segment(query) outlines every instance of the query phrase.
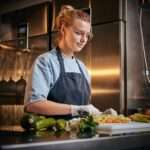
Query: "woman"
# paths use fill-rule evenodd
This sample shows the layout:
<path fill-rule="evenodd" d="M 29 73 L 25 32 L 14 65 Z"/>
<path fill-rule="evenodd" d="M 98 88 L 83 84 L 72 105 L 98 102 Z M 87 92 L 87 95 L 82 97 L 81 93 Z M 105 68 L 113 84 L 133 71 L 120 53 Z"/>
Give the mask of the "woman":
<path fill-rule="evenodd" d="M 90 78 L 86 69 L 82 62 L 75 58 L 74 53 L 81 51 L 91 37 L 91 29 L 90 18 L 88 14 L 80 10 L 74 9 L 73 7 L 66 5 L 61 10 L 56 20 L 56 28 L 58 32 L 57 47 L 48 52 L 41 55 L 37 58 L 33 66 L 31 78 L 29 79 L 27 88 L 26 93 L 26 98 L 25 108 L 28 112 L 32 112 L 40 114 L 49 115 L 56 115 L 78 116 L 80 111 L 86 111 L 92 114 L 98 114 L 99 110 L 89 103 L 90 99 Z"/>

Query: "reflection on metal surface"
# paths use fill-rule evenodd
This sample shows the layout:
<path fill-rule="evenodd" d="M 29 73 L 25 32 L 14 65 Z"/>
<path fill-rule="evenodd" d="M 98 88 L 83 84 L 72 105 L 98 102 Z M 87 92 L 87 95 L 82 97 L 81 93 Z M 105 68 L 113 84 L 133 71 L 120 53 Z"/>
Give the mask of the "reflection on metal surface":
<path fill-rule="evenodd" d="M 97 89 L 93 88 L 92 91 L 92 95 L 98 95 L 96 94 L 100 95 L 103 94 L 101 95 L 107 94 L 105 95 L 110 94 L 117 94 L 121 91 L 118 89 L 100 89 L 102 88 Z"/>
<path fill-rule="evenodd" d="M 83 52 L 83 53 L 81 57 L 83 61 L 85 63 L 92 78 L 92 83 L 91 81 L 92 91 L 91 100 L 94 105 L 101 110 L 104 110 L 108 108 L 113 108 L 119 112 L 123 109 L 122 108 L 120 100 L 122 92 L 121 89 L 121 68 L 120 70 L 121 64 L 121 55 L 120 57 L 121 52 L 120 45 L 118 41 L 121 35 L 120 31 L 117 29 L 120 28 L 122 24 L 119 22 L 117 23 L 113 23 L 94 26 L 93 29 L 94 36 L 92 42 Z"/>
<path fill-rule="evenodd" d="M 17 71 L 17 76 L 21 77 L 20 76 L 22 75 L 22 71 L 23 70 L 19 69 Z"/>
<path fill-rule="evenodd" d="M 12 47 L 5 44 L 1 44 L 0 42 L 0 48 L 8 50 L 13 50 L 16 49 Z"/>
<path fill-rule="evenodd" d="M 127 11 L 127 21 L 126 25 L 128 29 L 126 32 L 126 39 L 127 39 L 126 43 L 127 65 L 126 63 L 127 69 L 127 109 L 135 109 L 139 107 L 147 107 L 148 104 L 149 106 L 150 101 L 148 103 L 148 99 L 150 100 L 150 90 L 148 73 L 150 66 L 150 41 L 149 43 L 150 37 L 149 39 L 150 32 L 149 28 L 150 24 L 150 14 L 149 9 L 147 9 L 143 8 L 143 5 L 140 6 L 138 1 L 134 0 L 135 1 L 129 1 L 127 7 L 128 5 L 127 10 L 133 10 L 131 11 Z"/>
<path fill-rule="evenodd" d="M 20 124 L 20 120 L 22 117 L 24 113 L 24 106 L 22 105 L 15 105 L 9 104 L 11 105 L 0 105 L 0 114 L 4 114 L 2 115 L 0 115 L 1 116 L 0 123 L 0 129 L 2 125 L 6 125 L 5 126 L 9 125 L 13 126 L 14 125 L 18 125 Z"/>
<path fill-rule="evenodd" d="M 89 70 L 89 74 L 90 73 L 92 77 L 96 77 L 109 76 L 119 76 L 120 72 L 120 68 L 109 68 L 111 69 L 107 68 L 109 69 L 96 69 L 98 70 L 95 69 Z"/>

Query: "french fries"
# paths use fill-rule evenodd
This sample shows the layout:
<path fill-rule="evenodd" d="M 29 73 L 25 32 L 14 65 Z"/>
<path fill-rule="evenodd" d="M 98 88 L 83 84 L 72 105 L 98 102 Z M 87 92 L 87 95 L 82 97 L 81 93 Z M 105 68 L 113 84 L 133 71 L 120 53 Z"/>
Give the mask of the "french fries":
<path fill-rule="evenodd" d="M 143 122 L 150 123 L 150 115 L 147 115 L 139 113 L 134 113 L 136 114 L 130 115 L 130 117 L 132 121 Z"/>
<path fill-rule="evenodd" d="M 132 120 L 130 118 L 126 117 L 123 115 L 116 115 L 118 116 L 114 115 L 100 115 L 95 117 L 95 121 L 99 124 L 106 123 L 128 123 Z"/>

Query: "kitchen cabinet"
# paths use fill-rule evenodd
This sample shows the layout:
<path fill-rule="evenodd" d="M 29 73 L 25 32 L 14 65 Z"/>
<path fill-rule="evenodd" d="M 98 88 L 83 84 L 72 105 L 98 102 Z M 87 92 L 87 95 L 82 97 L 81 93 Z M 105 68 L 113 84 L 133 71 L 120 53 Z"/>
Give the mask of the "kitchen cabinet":
<path fill-rule="evenodd" d="M 40 38 L 41 36 L 45 36 L 46 37 L 46 41 L 49 41 L 50 39 L 50 32 L 52 20 L 52 11 L 51 4 L 50 2 L 46 2 L 38 5 L 32 6 L 22 9 L 18 9 L 11 12 L 9 12 L 0 15 L 0 29 L 1 33 L 0 35 L 1 41 L 0 41 L 3 45 L 4 44 L 18 48 L 33 48 L 31 39 Z M 27 42 L 24 40 L 28 40 L 30 44 L 30 45 L 25 44 L 24 47 L 19 47 L 19 40 L 21 41 Z M 50 45 L 49 46 L 50 42 L 46 44 L 47 48 L 48 49 Z"/>
<path fill-rule="evenodd" d="M 50 31 L 51 33 L 52 15 L 52 6 L 51 2 L 45 2 L 43 3 L 27 7 L 20 9 L 16 8 L 15 10 L 0 14 L 0 53 L 1 51 L 0 60 L 0 67 L 3 69 L 0 72 L 0 105 L 3 104 L 9 105 L 12 104 L 24 104 L 24 95 L 26 83 L 32 64 L 38 55 L 45 52 L 49 50 L 51 46 L 51 38 Z M 23 81 L 21 86 L 17 86 L 18 83 L 22 83 L 19 81 Z"/>

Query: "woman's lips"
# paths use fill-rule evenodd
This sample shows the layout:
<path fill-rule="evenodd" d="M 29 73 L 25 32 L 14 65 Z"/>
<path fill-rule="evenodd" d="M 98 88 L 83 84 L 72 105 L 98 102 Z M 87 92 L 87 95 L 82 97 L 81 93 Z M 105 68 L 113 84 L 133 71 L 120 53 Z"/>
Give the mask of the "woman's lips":
<path fill-rule="evenodd" d="M 77 46 L 81 48 L 83 47 L 83 44 L 77 43 Z"/>

